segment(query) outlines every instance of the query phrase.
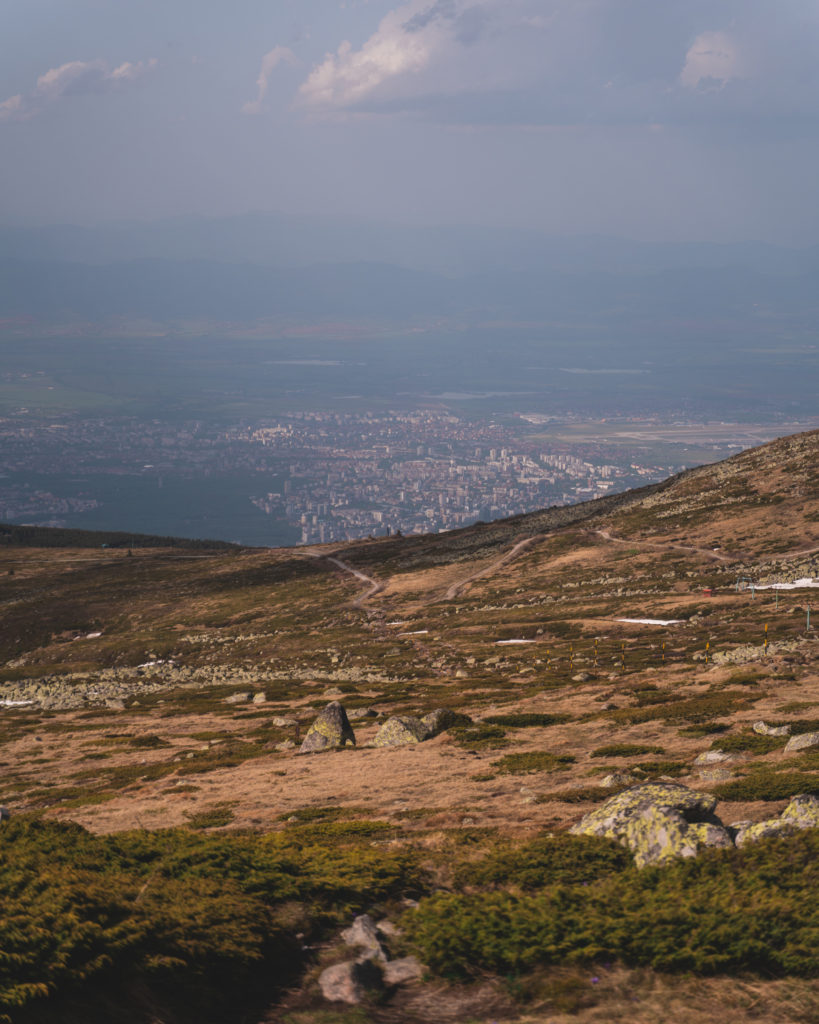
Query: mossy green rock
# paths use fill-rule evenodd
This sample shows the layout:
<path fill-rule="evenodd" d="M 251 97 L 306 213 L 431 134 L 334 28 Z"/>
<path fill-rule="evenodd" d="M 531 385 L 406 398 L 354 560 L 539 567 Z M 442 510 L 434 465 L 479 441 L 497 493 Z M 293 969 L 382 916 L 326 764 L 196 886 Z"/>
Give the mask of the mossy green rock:
<path fill-rule="evenodd" d="M 755 823 L 743 823 L 738 827 L 735 842 L 738 847 L 770 836 L 787 835 L 806 828 L 819 828 L 819 798 L 808 793 L 794 796 L 778 818 L 768 819 Z"/>
<path fill-rule="evenodd" d="M 390 718 L 383 724 L 373 740 L 373 747 L 392 747 L 419 743 L 430 737 L 430 730 L 420 719 L 409 716 L 396 716 Z"/>
<path fill-rule="evenodd" d="M 595 836 L 614 839 L 631 849 L 637 867 L 666 862 L 681 857 L 693 857 L 705 846 L 727 847 L 733 845 L 731 836 L 714 815 L 716 798 L 708 794 L 695 792 L 679 784 L 657 782 L 639 785 L 621 792 L 587 815 L 570 830 L 573 834 Z"/>
<path fill-rule="evenodd" d="M 327 705 L 319 714 L 309 729 L 301 746 L 300 753 L 316 752 L 327 749 L 356 745 L 356 738 L 344 708 L 337 700 Z"/>
<path fill-rule="evenodd" d="M 448 729 L 456 723 L 458 717 L 452 710 L 440 708 L 432 711 L 422 717 L 420 721 L 427 729 L 428 733 L 427 738 L 433 737 Z"/>

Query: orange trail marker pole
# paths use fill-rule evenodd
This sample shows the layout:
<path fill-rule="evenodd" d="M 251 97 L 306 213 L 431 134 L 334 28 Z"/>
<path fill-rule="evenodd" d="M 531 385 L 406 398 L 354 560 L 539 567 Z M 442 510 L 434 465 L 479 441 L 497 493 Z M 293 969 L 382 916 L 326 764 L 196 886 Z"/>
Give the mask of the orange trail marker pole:
<path fill-rule="evenodd" d="M 767 655 L 768 641 L 768 625 L 766 622 L 764 629 L 764 651 Z"/>
<path fill-rule="evenodd" d="M 665 651 L 666 645 L 664 641 L 662 644 L 662 663 L 665 664 L 666 657 L 665 655 Z"/>
<path fill-rule="evenodd" d="M 706 644 L 705 663 L 706 664 L 708 664 L 709 658 L 710 642 L 709 640 Z"/>

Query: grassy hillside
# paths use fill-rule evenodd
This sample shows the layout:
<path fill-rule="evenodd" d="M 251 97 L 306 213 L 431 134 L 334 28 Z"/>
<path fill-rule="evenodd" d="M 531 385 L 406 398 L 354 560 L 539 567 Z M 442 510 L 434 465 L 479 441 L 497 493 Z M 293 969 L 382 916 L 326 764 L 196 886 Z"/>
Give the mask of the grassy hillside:
<path fill-rule="evenodd" d="M 810 575 L 819 546 L 818 433 L 788 438 L 640 491 L 441 535 L 320 548 L 192 550 L 152 542 L 147 547 L 1 545 L 0 801 L 12 814 L 0 830 L 4 867 L 0 1010 L 15 1022 L 240 1020 L 289 1024 L 352 1024 L 364 1021 L 657 1021 L 675 1007 L 673 1020 L 747 1019 L 747 1007 L 770 1021 L 813 1021 L 819 1013 L 813 951 L 819 939 L 815 902 L 816 831 L 639 872 L 617 844 L 565 835 L 568 827 L 619 789 L 643 780 L 670 779 L 716 795 L 724 822 L 770 819 L 797 793 L 819 792 L 817 749 L 787 751 L 787 736 L 760 735 L 752 724 L 789 725 L 792 737 L 819 730 L 819 645 L 806 620 L 812 591 L 748 588 Z M 348 1010 L 321 1003 L 315 980 L 320 968 L 350 955 L 337 936 L 354 913 L 365 911 L 401 924 L 395 952 L 417 952 L 430 971 L 422 985 L 388 992 Z M 377 748 L 368 745 L 388 716 L 424 713 L 446 707 L 460 714 L 456 727 L 415 747 Z M 331 700 L 341 700 L 352 719 L 358 746 L 303 758 L 295 752 L 314 716 Z"/>

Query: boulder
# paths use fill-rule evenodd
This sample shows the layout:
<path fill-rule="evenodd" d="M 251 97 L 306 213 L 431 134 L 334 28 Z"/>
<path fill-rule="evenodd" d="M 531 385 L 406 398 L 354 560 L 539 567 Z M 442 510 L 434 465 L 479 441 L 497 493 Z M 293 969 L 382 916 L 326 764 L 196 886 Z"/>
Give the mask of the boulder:
<path fill-rule="evenodd" d="M 439 708 L 432 711 L 422 717 L 420 721 L 428 730 L 428 738 L 436 736 L 454 725 L 457 720 L 456 714 L 448 709 L 443 709 Z"/>
<path fill-rule="evenodd" d="M 680 857 L 693 857 L 705 846 L 732 846 L 730 835 L 714 814 L 717 799 L 710 794 L 698 793 L 674 782 L 651 782 L 632 787 L 612 797 L 571 828 L 571 834 L 591 835 L 615 839 L 630 849 L 638 866 L 665 862 Z"/>
<path fill-rule="evenodd" d="M 362 961 L 348 961 L 334 965 L 322 971 L 318 979 L 318 983 L 324 999 L 333 1002 L 341 1002 L 354 1005 L 362 1001 L 368 989 L 377 989 L 383 985 L 382 969 L 371 960 L 367 959 Z"/>
<path fill-rule="evenodd" d="M 296 745 L 294 741 L 287 739 L 275 744 L 273 749 L 279 752 L 285 752 L 294 749 Z"/>
<path fill-rule="evenodd" d="M 250 692 L 245 691 L 234 693 L 224 698 L 224 702 L 228 704 L 238 704 L 250 702 L 253 696 Z"/>
<path fill-rule="evenodd" d="M 377 717 L 378 713 L 371 708 L 357 708 L 348 712 L 348 717 L 351 721 L 356 720 L 368 719 Z"/>
<path fill-rule="evenodd" d="M 287 716 L 275 716 L 270 718 L 270 723 L 274 726 L 282 728 L 295 726 L 299 723 L 296 718 Z"/>
<path fill-rule="evenodd" d="M 719 782 L 726 781 L 734 777 L 732 772 L 728 769 L 719 767 L 711 768 L 706 767 L 698 770 L 696 774 L 700 780 L 710 782 Z"/>
<path fill-rule="evenodd" d="M 309 729 L 301 746 L 300 753 L 313 752 L 356 744 L 355 736 L 346 714 L 344 707 L 339 702 L 335 701 L 328 704 L 319 714 Z"/>
<path fill-rule="evenodd" d="M 797 822 L 800 828 L 819 827 L 819 797 L 809 794 L 801 794 L 794 797 L 780 815 L 780 819 Z"/>
<path fill-rule="evenodd" d="M 622 771 L 616 771 L 601 778 L 599 784 L 603 788 L 611 789 L 631 786 L 637 781 L 632 773 L 626 769 Z"/>
<path fill-rule="evenodd" d="M 255 693 L 252 699 L 252 704 L 259 705 L 265 703 L 267 699 L 266 693 L 263 691 Z"/>
<path fill-rule="evenodd" d="M 777 737 L 784 737 L 790 735 L 791 726 L 787 724 L 779 727 L 772 726 L 763 721 L 753 723 L 752 728 L 756 734 Z"/>
<path fill-rule="evenodd" d="M 375 737 L 372 745 L 376 747 L 389 747 L 416 744 L 429 738 L 430 734 L 428 727 L 420 719 L 409 716 L 395 716 L 388 719 L 381 727 Z"/>
<path fill-rule="evenodd" d="M 716 749 L 703 752 L 696 757 L 695 761 L 695 765 L 709 765 L 733 761 L 732 755 Z"/>
<path fill-rule="evenodd" d="M 787 835 L 803 829 L 819 827 L 819 797 L 807 793 L 794 796 L 778 818 L 764 820 L 756 823 L 741 822 L 733 826 L 736 830 L 736 845 L 740 847 L 749 842 L 777 835 Z"/>
<path fill-rule="evenodd" d="M 352 925 L 341 933 L 342 940 L 349 946 L 356 948 L 363 949 L 365 958 L 373 958 L 385 962 L 387 958 L 381 940 L 378 927 L 368 913 L 356 917 Z"/>
<path fill-rule="evenodd" d="M 791 737 L 788 741 L 785 747 L 785 752 L 792 752 L 819 746 L 819 732 L 808 732 Z"/>
<path fill-rule="evenodd" d="M 396 986 L 422 980 L 425 970 L 424 966 L 415 956 L 408 956 L 387 963 L 384 967 L 383 979 L 386 986 Z"/>

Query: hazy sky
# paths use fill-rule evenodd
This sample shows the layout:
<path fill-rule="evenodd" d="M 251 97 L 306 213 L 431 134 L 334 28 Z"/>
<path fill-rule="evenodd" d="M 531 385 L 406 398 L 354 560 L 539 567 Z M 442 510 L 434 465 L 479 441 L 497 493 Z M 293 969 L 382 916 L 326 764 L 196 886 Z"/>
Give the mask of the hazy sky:
<path fill-rule="evenodd" d="M 819 2 L 809 0 L 336 0 L 1 0 L 0 25 L 0 221 L 81 222 L 267 210 L 380 220 L 537 226 L 554 233 L 606 233 L 653 239 L 760 239 L 799 244 L 819 242 Z"/>

